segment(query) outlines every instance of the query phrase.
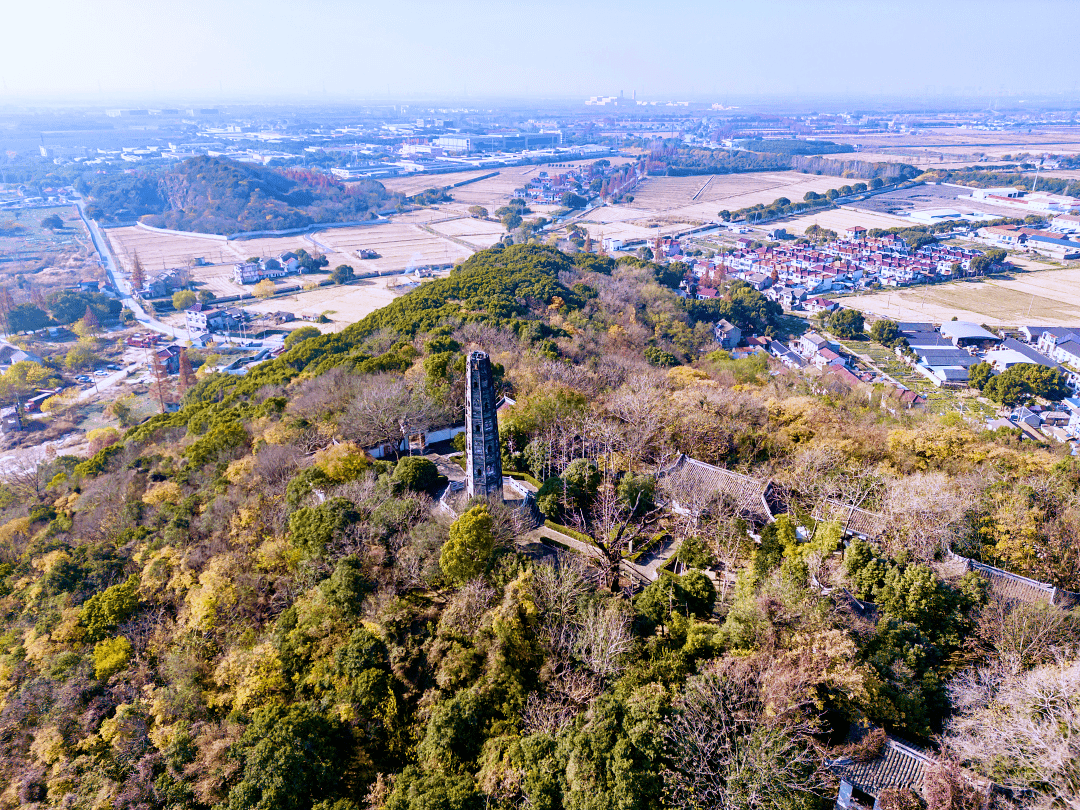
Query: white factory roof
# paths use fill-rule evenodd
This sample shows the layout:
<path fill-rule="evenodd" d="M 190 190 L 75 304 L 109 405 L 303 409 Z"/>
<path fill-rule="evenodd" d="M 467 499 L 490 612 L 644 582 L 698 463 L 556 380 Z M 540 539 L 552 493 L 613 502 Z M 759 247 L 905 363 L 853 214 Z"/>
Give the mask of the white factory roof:
<path fill-rule="evenodd" d="M 978 324 L 961 321 L 952 321 L 941 324 L 940 333 L 953 341 L 961 339 L 976 339 L 1000 341 L 1000 337 L 987 330 Z"/>

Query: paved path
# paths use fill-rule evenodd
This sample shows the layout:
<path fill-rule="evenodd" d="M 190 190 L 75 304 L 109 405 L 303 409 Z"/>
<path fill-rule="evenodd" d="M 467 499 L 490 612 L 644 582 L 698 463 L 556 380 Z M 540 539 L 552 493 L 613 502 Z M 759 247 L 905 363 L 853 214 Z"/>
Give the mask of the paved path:
<path fill-rule="evenodd" d="M 656 551 L 642 556 L 648 562 L 633 562 L 627 559 L 621 561 L 622 570 L 642 585 L 656 581 L 660 574 L 660 570 L 678 550 L 682 541 L 671 541 Z M 537 542 L 542 542 L 546 539 L 598 560 L 605 560 L 602 552 L 594 545 L 582 541 L 544 525 L 527 534 L 524 538 Z"/>

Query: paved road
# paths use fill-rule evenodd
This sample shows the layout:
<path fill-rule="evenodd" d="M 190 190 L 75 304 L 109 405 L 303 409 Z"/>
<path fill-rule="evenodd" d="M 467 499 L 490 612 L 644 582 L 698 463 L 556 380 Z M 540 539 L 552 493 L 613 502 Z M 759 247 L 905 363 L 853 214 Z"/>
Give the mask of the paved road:
<path fill-rule="evenodd" d="M 107 240 L 101 232 L 99 225 L 85 213 L 85 200 L 79 198 L 76 203 L 76 207 L 90 235 L 95 248 L 98 252 L 110 281 L 119 294 L 121 302 L 135 313 L 136 319 L 139 323 L 153 330 L 166 335 L 175 340 L 186 339 L 185 330 L 176 329 L 163 322 L 151 317 L 142 305 L 132 294 L 131 284 L 121 272 Z"/>
<path fill-rule="evenodd" d="M 621 568 L 639 583 L 646 585 L 659 577 L 659 571 L 678 550 L 681 543 L 669 543 L 662 549 L 651 555 L 644 555 L 648 561 L 644 564 L 636 563 L 624 558 L 621 562 Z M 533 541 L 542 542 L 546 538 L 568 547 L 584 555 L 600 560 L 604 559 L 602 553 L 594 546 L 543 525 L 524 536 Z"/>
<path fill-rule="evenodd" d="M 174 327 L 151 316 L 133 295 L 130 282 L 123 274 L 109 244 L 97 223 L 85 213 L 85 199 L 79 198 L 75 203 L 80 216 L 85 224 L 112 284 L 119 294 L 121 302 L 135 313 L 137 322 L 146 327 L 178 341 L 186 341 L 190 338 L 186 329 Z M 215 341 L 240 345 L 250 343 L 251 348 L 273 347 L 279 345 L 281 341 L 247 341 L 222 335 L 215 335 Z"/>
<path fill-rule="evenodd" d="M 98 377 L 91 374 L 95 384 L 81 391 L 76 398 L 76 402 L 83 402 L 120 382 L 124 381 L 133 373 L 139 370 L 147 370 L 144 362 L 135 362 L 104 377 Z"/>

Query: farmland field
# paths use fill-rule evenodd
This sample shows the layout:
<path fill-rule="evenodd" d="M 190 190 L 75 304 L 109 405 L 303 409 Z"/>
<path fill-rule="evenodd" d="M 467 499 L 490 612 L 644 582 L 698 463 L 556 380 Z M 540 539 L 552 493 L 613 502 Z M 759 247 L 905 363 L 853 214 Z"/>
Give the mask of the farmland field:
<path fill-rule="evenodd" d="M 290 296 L 250 304 L 245 307 L 252 312 L 291 312 L 298 316 L 304 312 L 327 313 L 331 324 L 319 324 L 318 328 L 325 332 L 338 331 L 391 302 L 401 293 L 393 288 L 400 278 L 395 277 L 366 279 L 344 287 L 338 286 L 324 287 Z M 293 322 L 287 328 L 297 328 L 311 323 Z"/>
<path fill-rule="evenodd" d="M 459 217 L 454 210 L 425 209 L 396 217 L 393 222 L 316 231 L 310 234 L 282 237 L 224 241 L 191 235 L 179 235 L 150 231 L 134 227 L 108 229 L 107 234 L 124 269 L 129 273 L 136 254 L 149 275 L 167 268 L 189 268 L 193 280 L 218 295 L 233 295 L 250 290 L 232 282 L 232 265 L 251 257 L 269 258 L 290 250 L 304 249 L 311 253 L 322 253 L 329 261 L 328 269 L 347 263 L 358 273 L 376 272 L 392 274 L 421 265 L 455 263 L 496 242 L 504 232 L 501 224 Z M 381 258 L 362 261 L 356 252 L 361 248 L 375 250 Z M 298 277 L 287 277 L 276 282 L 279 286 L 298 283 Z M 314 273 L 303 280 L 319 280 L 326 276 Z M 197 257 L 209 264 L 199 267 L 192 265 Z"/>
<path fill-rule="evenodd" d="M 888 228 L 908 226 L 915 224 L 907 218 L 845 206 L 816 213 L 777 223 L 777 225 L 786 229 L 791 234 L 800 235 L 810 226 L 816 224 L 823 228 L 831 229 L 841 234 L 849 228 L 857 225 L 867 228 Z"/>
<path fill-rule="evenodd" d="M 799 202 L 808 191 L 823 192 L 850 182 L 841 178 L 810 175 L 794 172 L 757 172 L 745 174 L 706 175 L 687 177 L 648 177 L 633 191 L 633 202 L 602 207 L 589 212 L 580 221 L 595 239 L 601 235 L 629 240 L 674 232 L 715 220 L 720 210 L 735 210 L 760 203 L 769 205 L 781 196 Z"/>
<path fill-rule="evenodd" d="M 4 209 L 0 213 L 0 277 L 32 272 L 35 286 L 46 293 L 55 286 L 65 286 L 83 279 L 104 279 L 104 274 L 92 256 L 85 228 L 74 207 L 68 205 L 43 208 Z M 42 225 L 42 220 L 53 215 L 59 216 L 64 226 L 54 231 Z"/>
<path fill-rule="evenodd" d="M 430 174 L 388 178 L 379 180 L 388 191 L 399 192 L 408 196 L 419 193 L 431 188 L 441 188 L 487 174 L 492 170 L 479 169 L 472 171 L 466 171 L 441 174 Z"/>
<path fill-rule="evenodd" d="M 843 298 L 842 302 L 846 306 L 896 320 L 944 322 L 954 318 L 992 325 L 1018 326 L 1028 323 L 1047 325 L 1080 325 L 1080 267 L 1057 270 L 1043 270 L 1017 274 L 1014 278 L 959 282 L 894 292 L 882 292 Z"/>

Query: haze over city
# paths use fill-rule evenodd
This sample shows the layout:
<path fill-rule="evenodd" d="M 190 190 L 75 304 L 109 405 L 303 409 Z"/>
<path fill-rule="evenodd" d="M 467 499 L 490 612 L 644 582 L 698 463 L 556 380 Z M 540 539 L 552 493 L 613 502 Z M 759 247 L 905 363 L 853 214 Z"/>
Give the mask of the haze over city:
<path fill-rule="evenodd" d="M 68 100 L 142 99 L 145 104 L 177 100 L 333 98 L 338 99 L 565 98 L 637 92 L 641 98 L 838 97 L 904 97 L 1054 95 L 1076 92 L 1073 37 L 1080 21 L 1080 4 L 1066 0 L 1031 0 L 1027 2 L 956 0 L 761 2 L 552 2 L 542 6 L 499 2 L 402 2 L 192 0 L 181 5 L 170 0 L 88 2 L 55 0 L 49 3 L 11 2 L 5 10 L 5 29 L 12 33 L 0 54 L 0 102 L 31 99 Z"/>

